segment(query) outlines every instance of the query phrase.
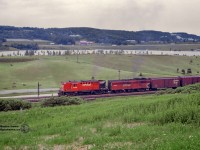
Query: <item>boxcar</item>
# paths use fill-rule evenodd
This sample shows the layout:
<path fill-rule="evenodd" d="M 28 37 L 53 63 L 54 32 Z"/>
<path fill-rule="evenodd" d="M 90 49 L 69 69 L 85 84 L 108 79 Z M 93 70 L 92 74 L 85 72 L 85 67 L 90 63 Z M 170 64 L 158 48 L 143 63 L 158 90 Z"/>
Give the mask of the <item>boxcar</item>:
<path fill-rule="evenodd" d="M 181 86 L 185 86 L 191 84 L 200 83 L 200 76 L 182 76 L 181 78 L 180 76 Z"/>
<path fill-rule="evenodd" d="M 172 88 L 176 88 L 180 86 L 180 81 L 179 77 L 167 77 L 163 78 L 151 78 L 151 89 L 155 90 L 158 89 Z"/>

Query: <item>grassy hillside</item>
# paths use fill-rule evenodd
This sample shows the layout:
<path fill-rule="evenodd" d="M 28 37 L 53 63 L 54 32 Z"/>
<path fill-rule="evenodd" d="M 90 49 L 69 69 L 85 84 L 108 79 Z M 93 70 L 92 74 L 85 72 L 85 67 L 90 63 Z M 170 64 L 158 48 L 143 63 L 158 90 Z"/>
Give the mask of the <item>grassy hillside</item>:
<path fill-rule="evenodd" d="M 60 81 L 75 80 L 80 80 L 91 79 L 92 75 L 97 79 L 118 79 L 118 70 L 121 70 L 120 74 L 121 78 L 128 78 L 137 77 L 140 72 L 146 77 L 157 76 L 177 76 L 181 75 L 181 69 L 186 69 L 191 68 L 194 76 L 199 71 L 200 57 L 174 56 L 153 56 L 119 55 L 79 55 L 77 64 L 77 56 L 54 56 L 56 57 L 43 56 L 37 57 L 31 61 L 21 62 L 22 59 L 26 59 L 28 58 L 17 57 L 14 61 L 8 62 L 10 61 L 5 62 L 1 61 L 0 66 L 0 90 L 11 89 L 33 88 L 37 88 L 38 81 L 42 84 L 41 88 L 46 88 L 59 87 Z M 176 73 L 178 67 L 180 72 Z"/>
<path fill-rule="evenodd" d="M 0 125 L 20 125 L 24 123 L 28 124 L 31 129 L 29 133 L 22 133 L 18 131 L 0 131 L 0 149 L 66 149 L 186 149 L 198 149 L 200 146 L 199 142 L 200 134 L 200 98 L 199 86 L 192 94 L 160 95 L 123 97 L 103 99 L 94 102 L 84 103 L 78 106 L 65 106 L 49 108 L 43 108 L 36 106 L 29 110 L 6 112 L 0 113 Z"/>

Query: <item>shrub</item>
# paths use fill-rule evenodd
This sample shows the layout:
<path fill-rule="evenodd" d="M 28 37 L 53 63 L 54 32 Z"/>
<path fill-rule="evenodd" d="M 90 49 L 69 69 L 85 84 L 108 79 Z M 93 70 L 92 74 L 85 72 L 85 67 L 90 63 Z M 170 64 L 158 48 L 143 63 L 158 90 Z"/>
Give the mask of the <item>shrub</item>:
<path fill-rule="evenodd" d="M 0 111 L 5 111 L 14 110 L 27 109 L 31 108 L 31 104 L 30 102 L 26 102 L 21 100 L 11 99 L 0 99 Z"/>
<path fill-rule="evenodd" d="M 183 93 L 187 94 L 186 93 L 190 94 L 191 93 L 200 92 L 200 84 L 198 83 L 196 84 L 188 85 L 184 87 L 179 87 L 175 89 L 168 89 L 156 92 L 157 95 L 168 94 Z"/>
<path fill-rule="evenodd" d="M 42 104 L 40 104 L 44 107 L 51 107 L 65 105 L 78 105 L 82 103 L 82 100 L 80 98 L 76 97 L 67 97 L 61 96 L 63 97 L 51 97 L 47 99 L 43 100 Z"/>
<path fill-rule="evenodd" d="M 185 74 L 185 70 L 183 68 L 181 71 L 182 74 Z"/>
<path fill-rule="evenodd" d="M 188 68 L 187 70 L 187 74 L 191 74 L 192 72 L 191 68 Z"/>

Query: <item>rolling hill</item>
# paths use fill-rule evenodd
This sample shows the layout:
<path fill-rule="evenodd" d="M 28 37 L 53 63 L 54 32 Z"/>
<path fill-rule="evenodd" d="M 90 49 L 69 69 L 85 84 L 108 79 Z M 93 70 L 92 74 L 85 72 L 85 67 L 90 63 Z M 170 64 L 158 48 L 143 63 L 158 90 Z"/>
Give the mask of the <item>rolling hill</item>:
<path fill-rule="evenodd" d="M 24 27 L 4 26 L 0 26 L 0 41 L 4 41 L 6 39 L 37 39 L 51 41 L 55 43 L 55 44 L 59 44 L 70 45 L 82 40 L 90 41 L 97 44 L 106 44 L 125 45 L 130 44 L 153 43 L 192 43 L 190 42 L 195 43 L 200 42 L 200 36 L 195 35 L 186 33 L 173 33 L 157 31 L 148 30 L 144 31 L 134 31 L 112 30 L 99 29 L 84 27 L 62 28 L 46 28 L 48 29 L 42 28 Z"/>

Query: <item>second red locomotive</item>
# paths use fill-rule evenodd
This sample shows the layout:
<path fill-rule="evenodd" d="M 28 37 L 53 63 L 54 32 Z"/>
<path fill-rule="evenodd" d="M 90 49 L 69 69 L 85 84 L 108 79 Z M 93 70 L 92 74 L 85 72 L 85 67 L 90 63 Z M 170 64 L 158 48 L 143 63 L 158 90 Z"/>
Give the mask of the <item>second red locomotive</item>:
<path fill-rule="evenodd" d="M 111 92 L 127 92 L 140 91 L 144 91 L 150 88 L 150 79 L 142 78 L 138 79 L 132 79 L 116 80 L 108 80 L 108 90 Z"/>

